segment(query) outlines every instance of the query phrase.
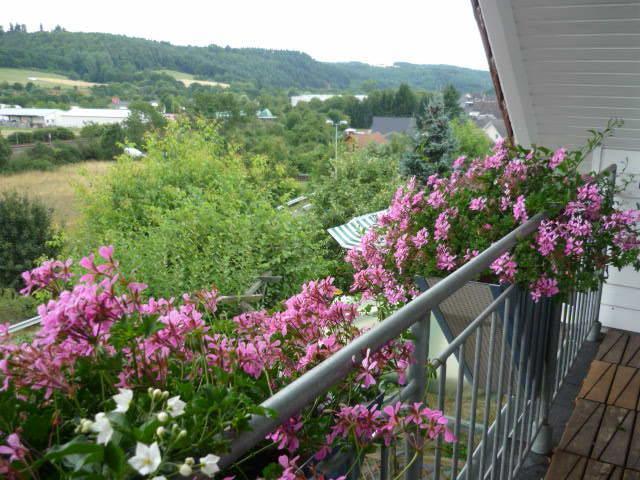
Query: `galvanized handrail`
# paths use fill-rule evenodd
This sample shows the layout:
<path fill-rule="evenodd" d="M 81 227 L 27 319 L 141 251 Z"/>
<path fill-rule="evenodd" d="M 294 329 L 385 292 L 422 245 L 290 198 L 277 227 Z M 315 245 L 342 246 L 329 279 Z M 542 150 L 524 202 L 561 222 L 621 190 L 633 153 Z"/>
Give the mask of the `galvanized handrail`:
<path fill-rule="evenodd" d="M 534 232 L 545 217 L 543 214 L 538 214 L 492 245 L 469 262 L 448 276 L 429 290 L 420 295 L 379 324 L 264 401 L 261 406 L 275 413 L 273 417 L 253 415 L 250 424 L 251 429 L 241 434 L 232 442 L 230 452 L 221 459 L 221 466 L 228 466 L 251 448 L 264 439 L 266 435 L 339 382 L 361 361 L 367 349 L 377 350 L 425 317 L 425 312 L 429 312 L 446 298 L 483 272 L 500 256 L 511 249 L 523 238 Z"/>

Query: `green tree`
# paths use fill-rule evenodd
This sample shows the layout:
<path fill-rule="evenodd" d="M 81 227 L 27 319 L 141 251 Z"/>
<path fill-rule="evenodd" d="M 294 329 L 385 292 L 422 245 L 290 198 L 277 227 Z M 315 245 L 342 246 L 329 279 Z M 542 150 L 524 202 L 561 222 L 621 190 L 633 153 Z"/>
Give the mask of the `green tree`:
<path fill-rule="evenodd" d="M 12 152 L 10 145 L 7 139 L 4 138 L 0 132 L 0 170 L 4 169 L 8 165 Z"/>
<path fill-rule="evenodd" d="M 42 257 L 51 258 L 58 254 L 58 248 L 53 240 L 57 234 L 52 224 L 51 210 L 39 201 L 31 200 L 14 192 L 5 193 L 0 196 L 0 222 L 2 229 L 0 236 L 0 288 L 19 288 L 21 284 L 20 273 L 34 267 L 38 259 Z"/>
<path fill-rule="evenodd" d="M 448 117 L 451 119 L 459 118 L 462 115 L 463 111 L 462 107 L 460 105 L 460 93 L 453 85 L 449 84 L 443 89 L 442 93 L 445 111 Z"/>
<path fill-rule="evenodd" d="M 278 298 L 296 290 L 303 281 L 328 274 L 321 246 L 315 241 L 319 227 L 310 217 L 293 215 L 288 211 L 275 209 L 267 188 L 273 177 L 264 178 L 260 174 L 261 164 L 244 159 L 211 124 L 198 122 L 194 125 L 180 121 L 170 123 L 163 134 L 153 133 L 147 139 L 147 156 L 135 161 L 123 156 L 92 188 L 81 191 L 84 201 L 83 218 L 78 233 L 78 254 L 92 250 L 101 244 L 114 244 L 125 271 L 136 271 L 149 285 L 151 294 L 169 296 L 214 286 L 225 294 L 242 293 L 257 276 L 266 271 L 283 276 L 283 282 L 275 286 L 274 293 Z"/>
<path fill-rule="evenodd" d="M 404 83 L 399 86 L 394 98 L 393 112 L 395 116 L 412 116 L 416 110 L 417 102 L 416 96 L 407 84 Z"/>
<path fill-rule="evenodd" d="M 463 155 L 471 158 L 482 157 L 490 153 L 491 149 L 492 143 L 483 130 L 477 126 L 474 122 L 470 120 L 456 119 L 451 122 L 451 126 L 453 135 L 456 140 L 458 147 L 454 156 L 456 157 Z"/>
<path fill-rule="evenodd" d="M 454 153 L 457 147 L 456 141 L 452 134 L 448 116 L 446 114 L 443 101 L 440 96 L 433 96 L 426 105 L 425 109 L 418 114 L 416 118 L 417 132 L 414 139 L 413 151 L 406 153 L 401 162 L 401 173 L 408 177 L 414 176 L 422 182 L 426 182 L 429 176 L 436 174 L 446 174 L 450 169 Z"/>

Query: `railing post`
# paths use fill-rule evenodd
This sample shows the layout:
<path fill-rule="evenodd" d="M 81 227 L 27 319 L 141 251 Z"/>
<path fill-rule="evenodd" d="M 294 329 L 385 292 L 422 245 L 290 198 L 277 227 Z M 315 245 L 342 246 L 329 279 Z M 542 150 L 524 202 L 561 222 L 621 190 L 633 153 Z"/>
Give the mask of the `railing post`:
<path fill-rule="evenodd" d="M 534 453 L 542 455 L 548 455 L 553 450 L 552 435 L 552 428 L 549 422 L 549 416 L 554 387 L 553 386 L 557 361 L 557 344 L 562 311 L 562 303 L 556 300 L 551 300 L 551 307 L 548 313 L 550 317 L 547 321 L 548 325 L 545 332 L 546 337 L 545 346 L 546 349 L 543 363 L 540 393 L 540 417 L 539 419 L 540 427 L 531 448 Z"/>
<path fill-rule="evenodd" d="M 412 327 L 412 331 L 414 348 L 414 361 L 410 367 L 408 381 L 414 383 L 414 388 L 408 400 L 412 402 L 422 402 L 425 396 L 427 383 L 427 363 L 429 352 L 431 313 L 429 310 L 423 319 L 418 322 Z M 417 454 L 415 461 L 406 469 L 405 476 L 405 480 L 417 480 L 422 477 L 423 459 L 422 457 L 407 438 L 406 445 L 406 461 L 409 462 Z"/>

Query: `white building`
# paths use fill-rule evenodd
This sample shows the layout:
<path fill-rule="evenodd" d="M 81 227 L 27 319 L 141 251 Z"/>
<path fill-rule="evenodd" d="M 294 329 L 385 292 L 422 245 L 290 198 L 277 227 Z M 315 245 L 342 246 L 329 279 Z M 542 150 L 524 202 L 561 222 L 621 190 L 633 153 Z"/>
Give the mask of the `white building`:
<path fill-rule="evenodd" d="M 0 121 L 6 125 L 27 128 L 52 127 L 57 127 L 80 128 L 89 124 L 109 124 L 120 123 L 127 119 L 130 114 L 130 110 L 126 109 L 97 109 L 73 107 L 68 111 L 56 109 L 22 108 L 0 108 Z"/>
<path fill-rule="evenodd" d="M 316 99 L 322 102 L 327 100 L 336 96 L 340 96 L 342 95 L 330 94 L 301 94 L 303 95 L 291 96 L 290 99 L 291 106 L 295 107 L 298 103 L 303 102 L 309 102 L 312 100 Z M 356 95 L 352 95 L 360 101 L 361 101 L 367 98 L 367 95 L 361 94 Z"/>
<path fill-rule="evenodd" d="M 73 107 L 67 111 L 58 111 L 55 121 L 55 126 L 77 128 L 90 124 L 109 124 L 120 123 L 127 119 L 130 114 L 130 110 L 126 109 L 98 109 Z"/>
<path fill-rule="evenodd" d="M 637 2 L 590 0 L 472 0 L 476 14 L 481 16 L 481 33 L 485 38 L 490 65 L 499 80 L 496 89 L 498 100 L 505 107 L 507 132 L 512 129 L 516 142 L 523 145 L 539 144 L 552 148 L 563 146 L 574 148 L 582 146 L 590 136 L 588 129 L 603 129 L 611 118 L 620 118 L 626 123 L 590 155 L 583 169 L 597 171 L 617 163 L 619 175 L 623 173 L 632 180 L 618 198 L 626 208 L 635 208 L 640 199 L 640 45 L 640 6 Z M 640 332 L 640 274 L 629 267 L 621 271 L 610 267 L 609 278 L 603 290 L 600 318 L 604 325 Z"/>
<path fill-rule="evenodd" d="M 61 110 L 53 109 L 27 108 L 0 108 L 0 122 L 10 126 L 25 128 L 43 127 L 54 126 L 58 114 Z"/>

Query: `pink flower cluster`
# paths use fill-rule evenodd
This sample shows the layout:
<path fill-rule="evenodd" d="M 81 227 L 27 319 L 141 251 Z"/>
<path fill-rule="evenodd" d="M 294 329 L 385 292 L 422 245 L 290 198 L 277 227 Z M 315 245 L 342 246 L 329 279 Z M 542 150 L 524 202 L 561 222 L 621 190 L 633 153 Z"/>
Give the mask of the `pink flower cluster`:
<path fill-rule="evenodd" d="M 640 251 L 640 240 L 637 228 L 640 212 L 633 210 L 621 211 L 606 197 L 612 188 L 604 178 L 577 173 L 581 156 L 559 148 L 549 156 L 544 149 L 526 152 L 498 143 L 492 154 L 482 159 L 458 158 L 449 177 L 431 176 L 423 190 L 413 180 L 397 191 L 387 212 L 380 217 L 378 224 L 362 238 L 360 248 L 349 252 L 346 258 L 356 270 L 352 290 L 361 292 L 365 298 L 384 298 L 391 306 L 405 302 L 415 295 L 415 277 L 444 277 L 523 223 L 536 213 L 554 213 L 553 217 L 543 221 L 532 239 L 523 240 L 520 247 L 496 260 L 489 269 L 491 276 L 501 283 L 521 282 L 523 287 L 530 288 L 533 300 L 568 292 L 574 288 L 594 288 L 586 279 L 576 286 L 577 271 L 582 268 L 597 272 L 612 261 L 616 266 L 634 264 Z M 584 262 L 590 262 L 593 266 L 585 267 Z"/>

